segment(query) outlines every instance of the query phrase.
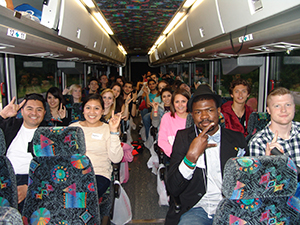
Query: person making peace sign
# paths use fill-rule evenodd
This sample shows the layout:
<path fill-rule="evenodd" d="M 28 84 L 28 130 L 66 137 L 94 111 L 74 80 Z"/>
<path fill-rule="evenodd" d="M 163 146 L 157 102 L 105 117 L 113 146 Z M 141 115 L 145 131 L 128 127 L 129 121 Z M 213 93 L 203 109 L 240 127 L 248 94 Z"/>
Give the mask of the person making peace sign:
<path fill-rule="evenodd" d="M 3 131 L 5 136 L 6 146 L 6 155 L 12 164 L 17 180 L 18 199 L 19 207 L 19 211 L 22 212 L 23 203 L 27 192 L 27 188 L 29 165 L 32 158 L 32 154 L 28 150 L 29 143 L 32 141 L 33 135 L 37 127 L 41 125 L 45 125 L 43 121 L 46 110 L 45 109 L 45 101 L 42 95 L 33 93 L 26 95 L 23 101 L 19 104 L 15 104 L 16 99 L 14 96 L 10 103 L 6 106 L 3 109 L 0 113 L 0 127 Z M 17 113 L 20 108 L 21 112 L 23 118 L 19 119 L 16 118 Z"/>
<path fill-rule="evenodd" d="M 188 109 L 191 113 L 195 124 L 187 129 L 179 130 L 176 135 L 171 156 L 170 167 L 167 178 L 167 188 L 171 195 L 170 205 L 165 224 L 190 224 L 204 225 L 212 224 L 214 215 L 218 204 L 222 198 L 221 188 L 222 186 L 222 175 L 226 161 L 230 158 L 247 154 L 246 141 L 242 133 L 223 128 L 218 125 L 219 114 L 220 114 L 221 97 L 213 92 L 208 85 L 200 85 L 192 97 L 188 102 Z M 173 197 L 181 199 L 181 209 L 179 213 L 176 213 Z"/>

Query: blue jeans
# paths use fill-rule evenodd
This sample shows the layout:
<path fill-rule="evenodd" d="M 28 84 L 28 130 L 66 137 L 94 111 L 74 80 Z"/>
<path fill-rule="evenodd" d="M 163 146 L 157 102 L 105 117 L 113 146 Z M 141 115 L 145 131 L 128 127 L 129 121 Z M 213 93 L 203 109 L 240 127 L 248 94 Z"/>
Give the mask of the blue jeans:
<path fill-rule="evenodd" d="M 151 116 L 150 118 L 151 113 L 151 112 L 146 114 L 142 117 L 144 128 L 145 126 L 146 138 L 147 140 L 148 138 L 149 132 L 151 125 Z"/>
<path fill-rule="evenodd" d="M 182 215 L 181 216 L 180 221 L 178 225 L 212 225 L 214 215 L 211 215 L 212 218 L 208 218 L 208 215 L 202 207 L 196 207 L 198 208 L 193 208 L 188 211 Z"/>

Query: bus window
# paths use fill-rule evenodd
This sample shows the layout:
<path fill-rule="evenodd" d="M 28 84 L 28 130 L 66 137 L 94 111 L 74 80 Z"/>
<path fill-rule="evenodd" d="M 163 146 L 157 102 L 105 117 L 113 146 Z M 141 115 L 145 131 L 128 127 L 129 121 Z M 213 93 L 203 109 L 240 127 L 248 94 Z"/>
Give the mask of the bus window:
<path fill-rule="evenodd" d="M 18 99 L 23 98 L 26 94 L 35 92 L 36 93 L 45 93 L 50 87 L 54 86 L 58 86 L 57 77 L 56 70 L 57 72 L 56 60 L 38 58 L 19 56 L 15 56 L 16 66 L 16 73 L 17 91 L 17 95 Z"/>
<path fill-rule="evenodd" d="M 273 88 L 281 86 L 286 88 L 290 90 L 293 94 L 296 107 L 295 118 L 294 116 L 294 121 L 300 121 L 300 75 L 299 77 L 300 71 L 300 50 L 294 50 L 290 51 L 278 53 L 271 56 L 269 86 L 269 91 Z"/>

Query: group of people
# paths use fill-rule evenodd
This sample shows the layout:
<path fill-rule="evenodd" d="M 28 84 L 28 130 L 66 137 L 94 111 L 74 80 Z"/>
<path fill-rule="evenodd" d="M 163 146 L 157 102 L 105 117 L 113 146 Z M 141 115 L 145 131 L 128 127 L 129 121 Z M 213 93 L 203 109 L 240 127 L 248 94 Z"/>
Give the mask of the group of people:
<path fill-rule="evenodd" d="M 300 129 L 300 123 L 294 122 L 295 106 L 293 96 L 289 90 L 281 87 L 271 91 L 267 99 L 267 111 L 271 116 L 270 123 L 247 143 L 245 139 L 247 134 L 248 119 L 253 110 L 246 103 L 251 91 L 251 87 L 247 81 L 240 79 L 234 80 L 231 84 L 229 90 L 232 101 L 223 102 L 222 98 L 213 91 L 209 85 L 205 84 L 198 85 L 196 91 L 192 94 L 189 86 L 170 77 L 159 77 L 151 73 L 146 75 L 135 91 L 132 82 L 119 79 L 108 88 L 108 79 L 105 75 L 100 77 L 101 85 L 95 77 L 89 81 L 87 89 L 82 89 L 81 85 L 74 85 L 62 91 L 54 86 L 47 91 L 45 98 L 41 95 L 35 93 L 26 95 L 21 103 L 17 105 L 15 97 L 0 113 L 0 127 L 5 135 L 7 149 L 6 154 L 12 164 L 16 174 L 18 190 L 18 201 L 21 208 L 27 192 L 27 188 L 29 164 L 32 158 L 31 149 L 31 141 L 35 130 L 40 126 L 78 126 L 83 129 L 86 141 L 86 154 L 91 160 L 95 172 L 99 199 L 109 186 L 112 171 L 111 162 L 116 163 L 121 162 L 123 155 L 123 150 L 121 146 L 120 135 L 124 130 L 120 127 L 121 121 L 128 121 L 130 117 L 135 117 L 140 111 L 147 138 L 151 126 L 158 128 L 157 143 L 170 162 L 167 174 L 166 188 L 170 196 L 170 206 L 166 218 L 166 224 L 211 224 L 218 205 L 222 198 L 221 188 L 223 171 L 226 161 L 232 157 L 249 155 L 256 156 L 271 154 L 271 150 L 275 147 L 288 156 L 300 167 L 300 140 L 298 136 Z M 181 206 L 180 213 L 175 210 L 175 198 L 180 200 Z M 225 119 L 225 129 L 219 125 L 219 119 L 222 114 Z M 187 127 L 187 118 L 190 114 L 193 120 L 192 126 Z M 21 116 L 16 118 L 20 109 Z"/>

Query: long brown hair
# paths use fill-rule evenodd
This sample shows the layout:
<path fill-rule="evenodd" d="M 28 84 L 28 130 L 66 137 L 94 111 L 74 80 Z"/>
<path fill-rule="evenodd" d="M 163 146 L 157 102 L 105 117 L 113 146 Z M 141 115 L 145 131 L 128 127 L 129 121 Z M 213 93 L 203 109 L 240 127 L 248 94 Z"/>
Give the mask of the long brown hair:
<path fill-rule="evenodd" d="M 176 113 L 174 105 L 175 96 L 177 95 L 181 95 L 187 98 L 187 100 L 189 100 L 191 96 L 189 92 L 188 92 L 184 89 L 177 89 L 173 94 L 172 96 L 170 108 L 171 114 L 171 116 L 175 118 L 175 111 Z"/>

